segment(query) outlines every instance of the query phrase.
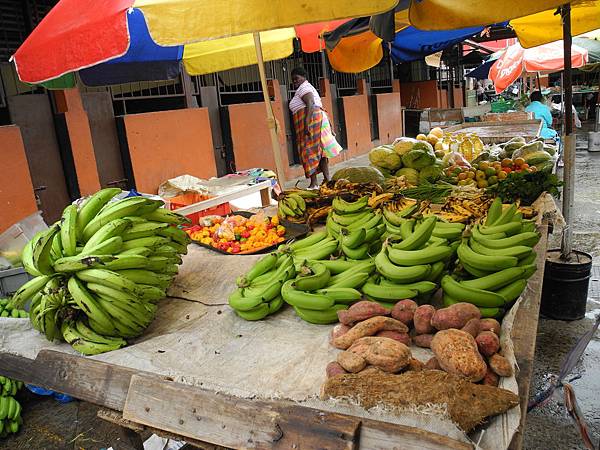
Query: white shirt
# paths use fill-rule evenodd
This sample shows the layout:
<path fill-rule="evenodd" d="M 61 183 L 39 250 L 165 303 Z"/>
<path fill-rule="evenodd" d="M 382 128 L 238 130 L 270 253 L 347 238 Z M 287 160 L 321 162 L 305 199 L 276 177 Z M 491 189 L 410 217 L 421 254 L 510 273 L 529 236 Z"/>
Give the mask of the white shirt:
<path fill-rule="evenodd" d="M 289 108 L 293 114 L 294 113 L 299 110 L 306 107 L 306 105 L 302 98 L 302 97 L 308 93 L 312 94 L 315 106 L 322 108 L 322 102 L 320 97 L 316 89 L 306 80 L 298 87 L 293 98 L 289 103 Z"/>

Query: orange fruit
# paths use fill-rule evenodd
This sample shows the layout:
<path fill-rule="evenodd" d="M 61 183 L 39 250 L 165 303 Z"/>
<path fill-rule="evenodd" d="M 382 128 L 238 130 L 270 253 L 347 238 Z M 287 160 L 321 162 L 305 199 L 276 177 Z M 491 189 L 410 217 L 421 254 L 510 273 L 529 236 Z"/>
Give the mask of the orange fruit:
<path fill-rule="evenodd" d="M 513 161 L 515 165 L 520 167 L 524 165 L 525 164 L 525 160 L 522 158 L 517 158 Z"/>
<path fill-rule="evenodd" d="M 501 163 L 501 166 L 504 167 L 508 167 L 512 166 L 513 162 L 510 158 L 504 158 Z"/>

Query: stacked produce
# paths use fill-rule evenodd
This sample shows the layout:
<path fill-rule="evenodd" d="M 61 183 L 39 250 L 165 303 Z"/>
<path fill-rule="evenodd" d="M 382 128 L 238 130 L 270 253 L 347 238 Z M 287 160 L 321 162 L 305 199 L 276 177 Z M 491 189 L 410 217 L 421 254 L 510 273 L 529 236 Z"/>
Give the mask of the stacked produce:
<path fill-rule="evenodd" d="M 285 227 L 280 225 L 279 217 L 275 216 L 270 218 L 263 214 L 259 213 L 248 218 L 234 214 L 227 217 L 215 216 L 208 216 L 201 219 L 199 224 L 190 227 L 185 230 L 193 240 L 228 253 L 236 254 L 253 253 L 283 242 L 286 231 Z"/>
<path fill-rule="evenodd" d="M 318 192 L 309 190 L 296 189 L 294 190 L 284 192 L 278 199 L 278 214 L 279 218 L 288 220 L 294 222 L 306 222 L 308 215 L 313 211 L 309 211 L 309 204 L 307 200 L 315 199 L 319 197 Z"/>
<path fill-rule="evenodd" d="M 12 433 L 17 433 L 23 422 L 21 415 L 21 404 L 14 398 L 18 391 L 23 387 L 23 383 L 20 381 L 12 380 L 4 376 L 0 376 L 0 438 L 3 438 Z"/>
<path fill-rule="evenodd" d="M 152 321 L 157 309 L 156 303 L 166 296 L 166 290 L 178 272 L 178 266 L 182 261 L 180 254 L 187 254 L 188 235 L 176 226 L 187 222 L 186 218 L 162 208 L 163 202 L 140 197 L 133 197 L 111 202 L 120 189 L 110 188 L 98 192 L 87 199 L 80 208 L 71 204 L 65 209 L 61 220 L 37 235 L 25 246 L 22 257 L 25 270 L 35 277 L 20 288 L 12 298 L 13 308 L 21 308 L 30 300 L 30 319 L 33 327 L 45 334 L 48 340 L 63 339 L 83 354 L 91 355 L 113 350 L 126 345 L 126 339 L 140 335 Z"/>
<path fill-rule="evenodd" d="M 447 306 L 460 302 L 468 302 L 477 306 L 483 317 L 499 317 L 520 295 L 527 285 L 527 280 L 536 270 L 535 260 L 536 255 L 532 248 L 538 241 L 540 237 L 533 222 L 523 220 L 514 203 L 503 211 L 501 199 L 495 199 L 483 224 L 473 226 L 471 237 L 463 239 L 457 250 L 458 259 L 466 277 L 458 280 L 449 275 L 445 275 L 442 280 L 442 286 L 444 293 L 444 301 Z"/>
<path fill-rule="evenodd" d="M 28 318 L 29 316 L 28 312 L 24 310 L 15 308 L 8 298 L 0 298 L 0 317 L 24 318 Z"/>
<path fill-rule="evenodd" d="M 229 304 L 241 318 L 252 321 L 262 319 L 277 312 L 283 305 L 281 294 L 283 284 L 294 277 L 296 273 L 293 258 L 287 253 L 271 253 L 258 260 L 248 272 L 237 280 L 237 288 L 229 297 Z"/>

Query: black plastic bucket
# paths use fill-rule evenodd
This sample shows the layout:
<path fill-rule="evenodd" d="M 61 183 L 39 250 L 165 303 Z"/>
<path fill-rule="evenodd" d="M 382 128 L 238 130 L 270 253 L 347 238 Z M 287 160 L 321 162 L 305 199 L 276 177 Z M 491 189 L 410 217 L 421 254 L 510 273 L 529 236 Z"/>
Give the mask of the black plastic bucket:
<path fill-rule="evenodd" d="M 569 321 L 581 319 L 585 316 L 587 299 L 592 263 L 592 257 L 587 253 L 574 250 L 572 260 L 568 262 L 559 260 L 560 249 L 550 249 L 547 254 L 544 276 L 540 311 L 542 315 L 552 319 Z"/>

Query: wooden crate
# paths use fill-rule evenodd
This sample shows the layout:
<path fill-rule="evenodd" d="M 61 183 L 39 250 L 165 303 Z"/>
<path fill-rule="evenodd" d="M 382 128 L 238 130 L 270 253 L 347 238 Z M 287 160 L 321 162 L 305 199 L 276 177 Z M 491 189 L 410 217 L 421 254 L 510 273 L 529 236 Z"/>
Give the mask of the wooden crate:
<path fill-rule="evenodd" d="M 527 140 L 531 140 L 539 136 L 542 128 L 542 120 L 526 120 L 524 121 L 494 122 L 480 122 L 464 123 L 446 128 L 444 131 L 447 133 L 475 133 L 485 144 L 502 143 L 516 136 L 522 136 Z"/>
<path fill-rule="evenodd" d="M 533 113 L 524 111 L 513 111 L 515 112 L 497 113 L 487 113 L 482 117 L 482 121 L 489 122 L 504 122 L 523 121 L 534 120 Z"/>

